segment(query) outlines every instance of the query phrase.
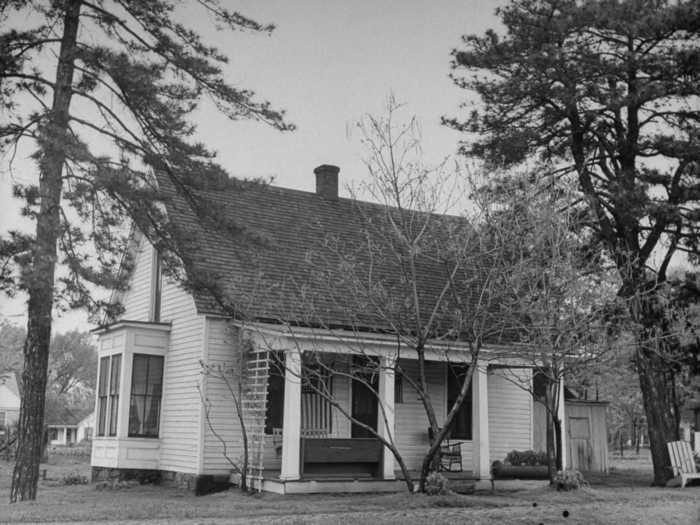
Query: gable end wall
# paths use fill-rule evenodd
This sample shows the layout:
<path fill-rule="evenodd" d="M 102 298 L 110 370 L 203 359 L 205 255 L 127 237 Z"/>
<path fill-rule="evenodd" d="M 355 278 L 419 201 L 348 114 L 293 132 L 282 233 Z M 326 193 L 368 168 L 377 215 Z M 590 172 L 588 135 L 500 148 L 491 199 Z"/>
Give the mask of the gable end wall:
<path fill-rule="evenodd" d="M 160 446 L 159 469 L 194 474 L 200 473 L 200 455 L 201 401 L 198 389 L 200 378 L 200 361 L 203 357 L 204 317 L 197 314 L 193 298 L 176 284 L 165 279 L 163 284 L 161 306 L 161 322 L 171 322 L 171 327 L 168 350 L 165 360 L 163 391 L 159 438 Z M 136 257 L 135 266 L 130 282 L 130 288 L 122 299 L 125 310 L 122 319 L 149 322 L 154 248 L 142 238 Z"/>

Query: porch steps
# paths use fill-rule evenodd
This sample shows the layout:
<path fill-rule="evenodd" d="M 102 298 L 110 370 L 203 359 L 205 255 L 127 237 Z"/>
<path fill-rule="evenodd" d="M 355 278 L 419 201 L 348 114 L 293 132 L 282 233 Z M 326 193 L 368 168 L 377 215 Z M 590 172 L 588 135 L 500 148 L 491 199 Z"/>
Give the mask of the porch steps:
<path fill-rule="evenodd" d="M 269 352 L 260 352 L 250 356 L 245 365 L 244 396 L 241 402 L 249 441 L 248 478 L 252 481 L 251 486 L 262 489 L 265 436 L 265 418 L 267 410 L 268 383 L 269 373 Z"/>

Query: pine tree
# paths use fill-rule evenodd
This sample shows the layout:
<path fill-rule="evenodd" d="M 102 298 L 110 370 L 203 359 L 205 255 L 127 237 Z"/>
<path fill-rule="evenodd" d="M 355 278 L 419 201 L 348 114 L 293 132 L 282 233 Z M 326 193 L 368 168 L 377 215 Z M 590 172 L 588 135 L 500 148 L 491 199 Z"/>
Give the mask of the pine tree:
<path fill-rule="evenodd" d="M 590 223 L 606 253 L 617 269 L 621 282 L 619 293 L 626 300 L 636 329 L 636 363 L 648 421 L 655 484 L 664 484 L 668 476 L 666 442 L 679 438 L 673 370 L 665 356 L 670 336 L 658 290 L 675 256 L 683 251 L 697 258 L 700 238 L 698 205 L 700 201 L 700 109 L 697 102 L 700 95 L 700 6 L 694 1 L 636 0 L 514 0 L 496 12 L 506 29 L 501 36 L 495 31 L 464 37 L 464 47 L 453 51 L 453 78 L 460 87 L 474 91 L 482 101 L 467 118 L 444 119 L 447 124 L 470 135 L 461 148 L 465 154 L 480 156 L 491 166 L 511 166 L 542 158 L 552 163 L 552 170 L 540 176 L 553 178 L 570 176 L 577 181 Z"/>
<path fill-rule="evenodd" d="M 94 287 L 121 289 L 131 261 L 123 259 L 129 236 L 125 225 L 131 222 L 174 262 L 178 253 L 161 204 L 166 194 L 155 180 L 155 174 L 202 215 L 210 208 L 198 200 L 195 189 L 203 185 L 231 183 L 223 169 L 214 162 L 214 154 L 193 138 L 196 129 L 189 118 L 202 98 L 209 98 L 230 120 L 253 119 L 283 130 L 292 129 L 281 112 L 257 100 L 254 93 L 227 83 L 222 69 L 227 57 L 204 41 L 197 32 L 178 21 L 177 2 L 166 0 L 55 0 L 51 2 L 0 1 L 0 99 L 0 150 L 10 162 L 17 148 L 33 147 L 37 171 L 36 184 L 15 185 L 14 194 L 24 200 L 23 214 L 35 223 L 35 233 L 13 231 L 0 242 L 0 287 L 7 292 L 24 291 L 28 297 L 28 321 L 24 355 L 23 388 L 18 447 L 10 500 L 36 499 L 53 307 L 84 307 L 94 314 L 115 315 L 119 308 L 95 298 Z M 195 4 L 219 29 L 269 34 L 274 28 L 225 9 L 217 0 L 201 0 Z"/>

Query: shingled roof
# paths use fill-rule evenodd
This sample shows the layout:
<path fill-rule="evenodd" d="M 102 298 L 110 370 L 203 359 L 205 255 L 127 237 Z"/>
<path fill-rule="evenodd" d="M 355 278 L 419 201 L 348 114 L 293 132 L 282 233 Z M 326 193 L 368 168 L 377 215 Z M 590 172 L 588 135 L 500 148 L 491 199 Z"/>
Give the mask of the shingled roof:
<path fill-rule="evenodd" d="M 169 219 L 188 240 L 186 252 L 191 259 L 188 266 L 188 277 L 217 283 L 218 289 L 243 317 L 258 320 L 279 320 L 307 325 L 356 326 L 380 330 L 388 327 L 386 321 L 352 293 L 352 278 L 366 279 L 371 273 L 375 282 L 380 284 L 392 308 L 407 309 L 405 302 L 404 270 L 392 254 L 367 251 L 367 229 L 386 220 L 387 206 L 339 197 L 322 184 L 317 184 L 317 194 L 251 182 L 242 182 L 220 188 L 199 191 L 198 195 L 223 217 L 243 230 L 244 236 L 233 236 L 200 218 L 183 198 L 174 195 L 166 204 Z M 419 293 L 427 311 L 437 299 L 445 282 L 445 269 L 437 260 L 426 257 L 419 260 Z M 214 296 L 218 294 L 196 286 L 193 293 L 199 314 L 230 314 Z"/>

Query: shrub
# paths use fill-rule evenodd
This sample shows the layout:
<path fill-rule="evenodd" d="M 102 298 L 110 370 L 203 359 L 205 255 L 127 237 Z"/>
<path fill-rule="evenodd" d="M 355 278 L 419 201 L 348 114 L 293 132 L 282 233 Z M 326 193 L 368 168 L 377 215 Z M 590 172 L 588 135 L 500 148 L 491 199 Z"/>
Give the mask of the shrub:
<path fill-rule="evenodd" d="M 563 471 L 558 471 L 553 480 L 557 490 L 564 491 L 576 490 L 580 488 L 588 485 L 584 478 L 583 474 L 577 470 L 565 470 Z"/>
<path fill-rule="evenodd" d="M 72 473 L 67 475 L 62 478 L 62 485 L 79 485 L 88 484 L 89 482 L 86 476 L 81 475 L 76 473 Z"/>
<path fill-rule="evenodd" d="M 547 466 L 547 457 L 546 452 L 530 450 L 523 451 L 513 450 L 508 453 L 505 459 L 505 463 L 515 466 L 535 466 L 540 465 Z"/>
<path fill-rule="evenodd" d="M 448 484 L 448 479 L 442 474 L 438 472 L 434 471 L 427 476 L 425 484 L 425 493 L 430 496 L 439 495 L 445 495 L 449 493 Z"/>

